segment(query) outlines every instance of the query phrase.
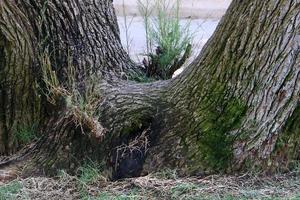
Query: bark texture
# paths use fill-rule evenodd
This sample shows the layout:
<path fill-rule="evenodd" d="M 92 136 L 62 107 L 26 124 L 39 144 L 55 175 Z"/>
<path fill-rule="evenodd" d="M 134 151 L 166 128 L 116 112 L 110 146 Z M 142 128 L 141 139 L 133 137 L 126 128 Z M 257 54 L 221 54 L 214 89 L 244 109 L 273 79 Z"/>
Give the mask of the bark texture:
<path fill-rule="evenodd" d="M 211 165 L 218 168 L 224 165 L 239 167 L 247 162 L 251 167 L 257 163 L 260 167 L 264 161 L 269 165 L 273 162 L 271 156 L 274 152 L 278 139 L 283 133 L 284 128 L 299 104 L 299 72 L 300 68 L 299 47 L 299 32 L 300 28 L 299 1 L 233 1 L 231 5 L 214 34 L 200 55 L 180 77 L 171 81 L 170 86 L 169 100 L 175 107 L 180 109 L 179 116 L 172 114 L 165 118 L 174 123 L 174 119 L 178 119 L 174 126 L 168 126 L 167 131 L 171 127 L 182 132 L 178 137 L 180 142 L 179 149 L 188 153 L 183 156 L 176 155 L 181 151 L 175 148 L 169 155 L 163 155 L 162 158 L 170 158 L 171 154 L 178 157 L 189 158 L 188 162 L 197 169 L 203 164 L 203 160 L 207 160 L 204 167 Z M 187 133 L 187 137 L 182 139 L 183 133 Z M 165 137 L 161 137 L 161 141 L 166 141 Z M 179 162 L 180 159 L 171 159 Z M 161 151 L 158 150 L 155 155 Z"/>
<path fill-rule="evenodd" d="M 98 77 L 105 76 L 125 79 L 139 71 L 137 67 L 129 58 L 121 46 L 116 19 L 111 0 L 101 1 L 46 1 L 14 0 L 12 1 L 1 1 L 0 6 L 0 19 L 1 25 L 0 30 L 1 34 L 0 51 L 1 55 L 0 80 L 0 89 L 1 99 L 0 104 L 1 114 L 0 131 L 1 137 L 0 152 L 9 154 L 15 151 L 18 147 L 17 141 L 14 137 L 14 133 L 20 127 L 30 124 L 38 123 L 38 119 L 44 118 L 45 109 L 40 110 L 40 100 L 37 93 L 37 83 L 40 83 L 42 79 L 41 64 L 41 56 L 47 54 L 50 58 L 52 68 L 58 76 L 60 81 L 64 86 L 68 87 L 66 81 L 68 73 L 66 67 L 71 63 L 75 67 L 76 75 L 76 87 L 82 91 L 85 87 L 85 81 L 93 74 Z"/>
<path fill-rule="evenodd" d="M 42 137 L 39 141 L 23 151 L 18 156 L 2 163 L 1 167 L 14 166 L 23 167 L 25 161 L 30 161 L 23 172 L 33 173 L 38 165 L 49 171 L 62 168 L 75 169 L 87 157 L 104 162 L 112 177 L 117 178 L 135 176 L 168 167 L 180 169 L 184 173 L 194 173 L 219 170 L 249 169 L 255 166 L 265 169 L 278 169 L 278 165 L 287 167 L 290 162 L 299 158 L 299 126 L 296 122 L 299 118 L 300 82 L 299 33 L 300 27 L 299 0 L 242 1 L 234 0 L 215 32 L 202 52 L 188 68 L 175 79 L 144 84 L 131 82 L 126 78 L 141 72 L 121 47 L 115 14 L 110 0 L 59 1 L 53 0 L 45 1 L 15 1 L 0 1 L 0 54 L 2 59 L 0 63 L 1 124 L 2 152 L 9 152 L 10 128 L 21 119 L 35 119 L 33 113 L 44 112 L 39 115 Z M 39 98 L 32 85 L 33 81 L 42 82 L 43 77 L 41 71 L 43 64 L 41 56 L 46 53 L 49 57 L 49 63 L 65 92 L 60 93 L 58 103 L 54 105 L 49 104 L 44 96 Z M 74 66 L 76 91 L 83 95 L 90 86 L 89 79 L 97 80 L 93 85 L 93 110 L 92 115 L 81 109 L 79 105 L 70 103 L 69 98 L 73 96 L 70 84 L 68 84 L 68 66 L 70 62 Z M 29 109 L 28 103 L 33 104 L 30 112 L 21 112 L 22 109 Z M 23 80 L 18 84 L 11 84 L 14 80 Z M 11 114 L 13 109 L 19 115 Z"/>

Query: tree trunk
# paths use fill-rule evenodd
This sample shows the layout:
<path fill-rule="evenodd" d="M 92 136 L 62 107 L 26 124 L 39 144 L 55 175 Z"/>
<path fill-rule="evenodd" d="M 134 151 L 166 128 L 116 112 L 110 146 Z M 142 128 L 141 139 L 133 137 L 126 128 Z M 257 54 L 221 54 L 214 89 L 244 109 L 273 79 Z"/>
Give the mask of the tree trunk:
<path fill-rule="evenodd" d="M 294 112 L 299 104 L 299 86 L 300 81 L 299 74 L 300 66 L 299 53 L 300 43 L 299 32 L 300 28 L 299 1 L 249 1 L 245 2 L 233 1 L 214 34 L 202 52 L 187 70 L 179 77 L 171 81 L 168 96 L 169 100 L 176 109 L 163 118 L 170 120 L 170 124 L 163 132 L 173 133 L 170 129 L 180 130 L 180 134 L 175 134 L 178 138 L 178 147 L 171 145 L 174 149 L 169 154 L 160 156 L 178 162 L 172 165 L 177 167 L 180 162 L 185 166 L 196 170 L 210 166 L 214 169 L 231 167 L 236 168 L 251 166 L 265 167 L 282 164 L 280 159 L 287 160 L 286 155 L 281 158 L 275 154 L 281 152 L 287 153 L 291 151 L 298 152 L 297 146 L 299 134 L 297 130 L 288 130 L 289 137 L 284 135 L 288 120 L 294 120 L 298 114 Z M 164 137 L 160 137 L 162 143 L 166 144 L 169 133 Z M 161 145 L 156 152 L 149 154 L 157 156 L 161 152 Z M 296 152 L 296 158 L 287 157 L 292 160 L 299 158 Z M 275 149 L 276 145 L 286 149 Z M 282 137 L 287 137 L 283 143 Z M 178 152 L 184 151 L 183 156 Z M 153 158 L 148 159 L 153 162 Z"/>
<path fill-rule="evenodd" d="M 76 79 L 79 88 L 84 88 L 84 81 L 90 74 L 97 73 L 97 76 L 112 76 L 126 78 L 125 75 L 129 76 L 137 71 L 137 66 L 131 61 L 122 48 L 120 43 L 119 32 L 111 1 L 78 2 L 42 1 L 17 0 L 15 1 L 1 1 L 0 7 L 1 33 L 0 54 L 1 52 L 0 85 L 0 89 L 1 99 L 0 103 L 1 113 L 0 131 L 1 137 L 0 152 L 8 154 L 12 153 L 19 145 L 14 143 L 14 133 L 18 127 L 28 124 L 32 124 L 44 116 L 45 109 L 39 110 L 40 100 L 37 96 L 36 82 L 41 83 L 40 57 L 45 53 L 50 55 L 52 68 L 57 74 L 63 85 L 67 76 L 66 67 L 70 61 L 76 69 Z"/>
<path fill-rule="evenodd" d="M 135 176 L 167 167 L 180 169 L 183 173 L 191 173 L 248 169 L 256 167 L 266 170 L 285 168 L 293 161 L 299 159 L 299 147 L 300 138 L 297 120 L 299 120 L 300 64 L 299 54 L 300 6 L 298 0 L 263 1 L 258 0 L 244 1 L 234 0 L 215 32 L 202 52 L 182 74 L 174 79 L 145 84 L 137 83 L 127 80 L 143 72 L 130 59 L 121 46 L 116 20 L 111 0 L 58 1 L 54 0 L 44 1 L 0 1 L 0 55 L 3 59 L 0 63 L 1 125 L 0 132 L 2 136 L 1 152 L 9 153 L 11 148 L 12 127 L 29 119 L 33 121 L 38 118 L 42 137 L 39 141 L 22 151 L 17 156 L 2 163 L 1 167 L 14 166 L 23 167 L 26 161 L 25 173 L 30 174 L 38 168 L 51 172 L 61 168 L 75 170 L 79 163 L 88 158 L 103 161 L 111 171 L 114 178 Z M 43 66 L 48 63 L 51 67 L 50 74 L 57 78 L 59 82 L 54 104 L 49 101 L 49 94 L 39 96 L 37 90 L 30 83 L 36 81 L 44 92 L 48 91 L 47 83 L 43 83 Z M 93 91 L 92 114 L 70 99 L 74 99 L 74 90 L 84 96 L 92 85 Z M 74 68 L 73 87 L 68 82 L 70 75 L 69 64 Z M 50 58 L 48 62 L 43 59 L 45 54 Z"/>

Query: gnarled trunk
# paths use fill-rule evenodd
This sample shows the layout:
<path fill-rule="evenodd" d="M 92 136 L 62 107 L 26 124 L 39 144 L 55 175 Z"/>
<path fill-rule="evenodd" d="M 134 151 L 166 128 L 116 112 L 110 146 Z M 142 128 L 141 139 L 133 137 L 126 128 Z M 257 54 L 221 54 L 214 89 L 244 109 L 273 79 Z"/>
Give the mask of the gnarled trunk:
<path fill-rule="evenodd" d="M 45 97 L 33 104 L 35 110 L 48 111 L 40 117 L 40 129 L 43 138 L 21 153 L 17 160 L 13 158 L 4 162 L 1 166 L 23 165 L 23 161 L 30 161 L 31 165 L 24 171 L 33 172 L 38 164 L 49 170 L 60 168 L 74 169 L 85 157 L 105 161 L 107 168 L 112 168 L 114 178 L 134 176 L 165 167 L 178 168 L 185 173 L 193 173 L 206 171 L 246 169 L 255 165 L 265 169 L 289 164 L 292 160 L 300 158 L 297 146 L 299 139 L 299 126 L 295 123 L 299 118 L 298 110 L 300 86 L 299 31 L 300 25 L 299 2 L 294 0 L 268 1 L 233 1 L 214 34 L 202 52 L 183 74 L 172 80 L 143 84 L 130 81 L 126 79 L 142 72 L 129 58 L 121 46 L 111 0 L 59 1 L 53 0 L 45 1 L 25 1 L 0 1 L 0 30 L 2 41 L 0 45 L 1 58 L 6 58 L 1 63 L 1 93 L 6 99 L 0 101 L 0 108 L 3 112 L 0 121 L 6 127 L 0 129 L 3 139 L 12 133 L 8 130 L 12 125 L 7 123 L 9 111 L 22 109 L 12 102 L 17 98 L 26 107 L 29 98 L 37 97 L 36 92 L 24 97 L 24 93 L 17 93 L 19 86 L 6 86 L 10 77 L 17 78 L 14 74 L 2 72 L 18 69 L 19 65 L 9 60 L 9 51 L 15 60 L 25 59 L 22 65 L 23 76 L 17 80 L 33 80 L 39 83 L 43 80 L 42 68 L 46 64 L 42 58 L 45 54 L 49 57 L 50 73 L 59 79 L 57 104 L 50 104 Z M 75 96 L 73 88 L 83 96 L 92 85 L 93 91 L 93 112 L 89 113 L 71 100 Z M 75 72 L 73 87 L 68 83 L 70 62 Z M 25 119 L 29 116 L 33 119 L 33 114 L 26 115 L 21 113 L 18 117 L 9 117 L 12 122 L 19 123 L 18 119 Z M 6 140 L 2 140 L 6 153 L 8 148 Z M 8 90 L 17 97 L 5 95 Z M 45 84 L 40 84 L 44 91 L 48 89 Z M 23 91 L 33 90 L 27 87 Z M 8 101 L 12 107 L 6 106 Z"/>

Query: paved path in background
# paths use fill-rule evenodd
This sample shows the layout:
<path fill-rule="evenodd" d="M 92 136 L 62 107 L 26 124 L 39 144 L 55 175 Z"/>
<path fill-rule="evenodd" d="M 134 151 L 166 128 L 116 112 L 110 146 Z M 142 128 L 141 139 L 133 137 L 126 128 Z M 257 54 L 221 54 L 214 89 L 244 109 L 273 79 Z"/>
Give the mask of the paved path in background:
<path fill-rule="evenodd" d="M 131 16 L 127 17 L 128 22 L 129 21 L 133 20 L 129 28 L 129 36 L 130 52 L 131 56 L 135 61 L 142 57 L 141 55 L 145 53 L 146 47 L 146 40 L 144 26 L 142 17 L 130 17 Z M 198 54 L 204 45 L 213 33 L 219 21 L 215 19 L 194 19 L 190 21 L 190 28 L 191 32 L 195 34 L 193 43 L 194 49 L 194 54 Z M 124 17 L 118 17 L 118 19 L 121 35 L 121 39 L 124 46 L 126 46 L 126 39 Z M 183 25 L 189 21 L 184 19 L 181 22 Z"/>
<path fill-rule="evenodd" d="M 181 11 L 180 15 L 182 18 L 181 23 L 184 24 L 190 21 L 190 29 L 192 33 L 194 33 L 193 49 L 193 53 L 191 57 L 190 61 L 199 54 L 204 45 L 211 36 L 215 30 L 221 18 L 225 13 L 231 1 L 232 0 L 182 0 L 181 7 Z M 145 32 L 143 24 L 143 19 L 139 15 L 137 4 L 137 0 L 114 0 L 115 7 L 117 12 L 119 25 L 121 33 L 121 39 L 125 48 L 126 44 L 126 40 L 129 40 L 130 48 L 130 55 L 135 61 L 140 62 L 143 58 L 143 54 L 145 54 L 146 46 L 146 41 Z M 129 28 L 129 36 L 127 39 L 125 33 L 126 31 L 124 18 L 123 1 L 125 8 L 125 13 L 127 17 L 128 22 L 132 21 Z M 177 1 L 175 0 L 169 0 L 172 1 Z M 189 62 L 185 63 L 188 64 Z"/>
<path fill-rule="evenodd" d="M 218 19 L 222 17 L 229 5 L 231 1 L 232 0 L 181 0 L 181 16 L 185 18 L 187 17 L 198 18 L 207 18 Z M 139 15 L 138 13 L 137 0 L 114 0 L 115 7 L 118 15 L 123 15 L 123 1 L 124 3 L 126 15 Z M 172 1 L 176 2 L 176 0 L 169 0 Z"/>

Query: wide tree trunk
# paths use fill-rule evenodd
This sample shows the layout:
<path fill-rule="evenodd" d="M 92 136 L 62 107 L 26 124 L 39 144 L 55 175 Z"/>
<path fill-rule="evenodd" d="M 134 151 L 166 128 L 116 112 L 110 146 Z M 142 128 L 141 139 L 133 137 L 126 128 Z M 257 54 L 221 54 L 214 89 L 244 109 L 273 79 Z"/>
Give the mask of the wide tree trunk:
<path fill-rule="evenodd" d="M 111 0 L 79 1 L 67 0 L 63 1 L 53 0 L 45 1 L 14 0 L 0 2 L 0 96 L 0 114 L 1 153 L 11 153 L 15 147 L 12 142 L 14 126 L 39 120 L 39 131 L 42 136 L 40 140 L 0 165 L 5 168 L 22 167 L 24 174 L 37 173 L 37 168 L 51 172 L 61 168 L 75 170 L 78 164 L 88 158 L 104 162 L 114 178 L 135 176 L 165 167 L 176 168 L 185 173 L 211 172 L 217 170 L 228 171 L 253 168 L 272 169 L 287 168 L 292 161 L 299 159 L 299 147 L 300 137 L 298 121 L 300 117 L 299 109 L 300 91 L 300 40 L 300 6 L 298 0 L 242 1 L 234 0 L 215 32 L 202 52 L 182 74 L 174 79 L 145 84 L 129 81 L 143 72 L 137 65 L 132 62 L 121 46 L 116 20 Z M 79 103 L 74 102 L 74 91 L 84 97 L 90 87 L 93 92 L 93 110 L 81 109 Z M 51 65 L 50 75 L 58 79 L 54 96 L 45 82 L 44 65 Z M 70 84 L 70 66 L 75 73 Z M 33 83 L 39 85 L 41 93 Z"/>

